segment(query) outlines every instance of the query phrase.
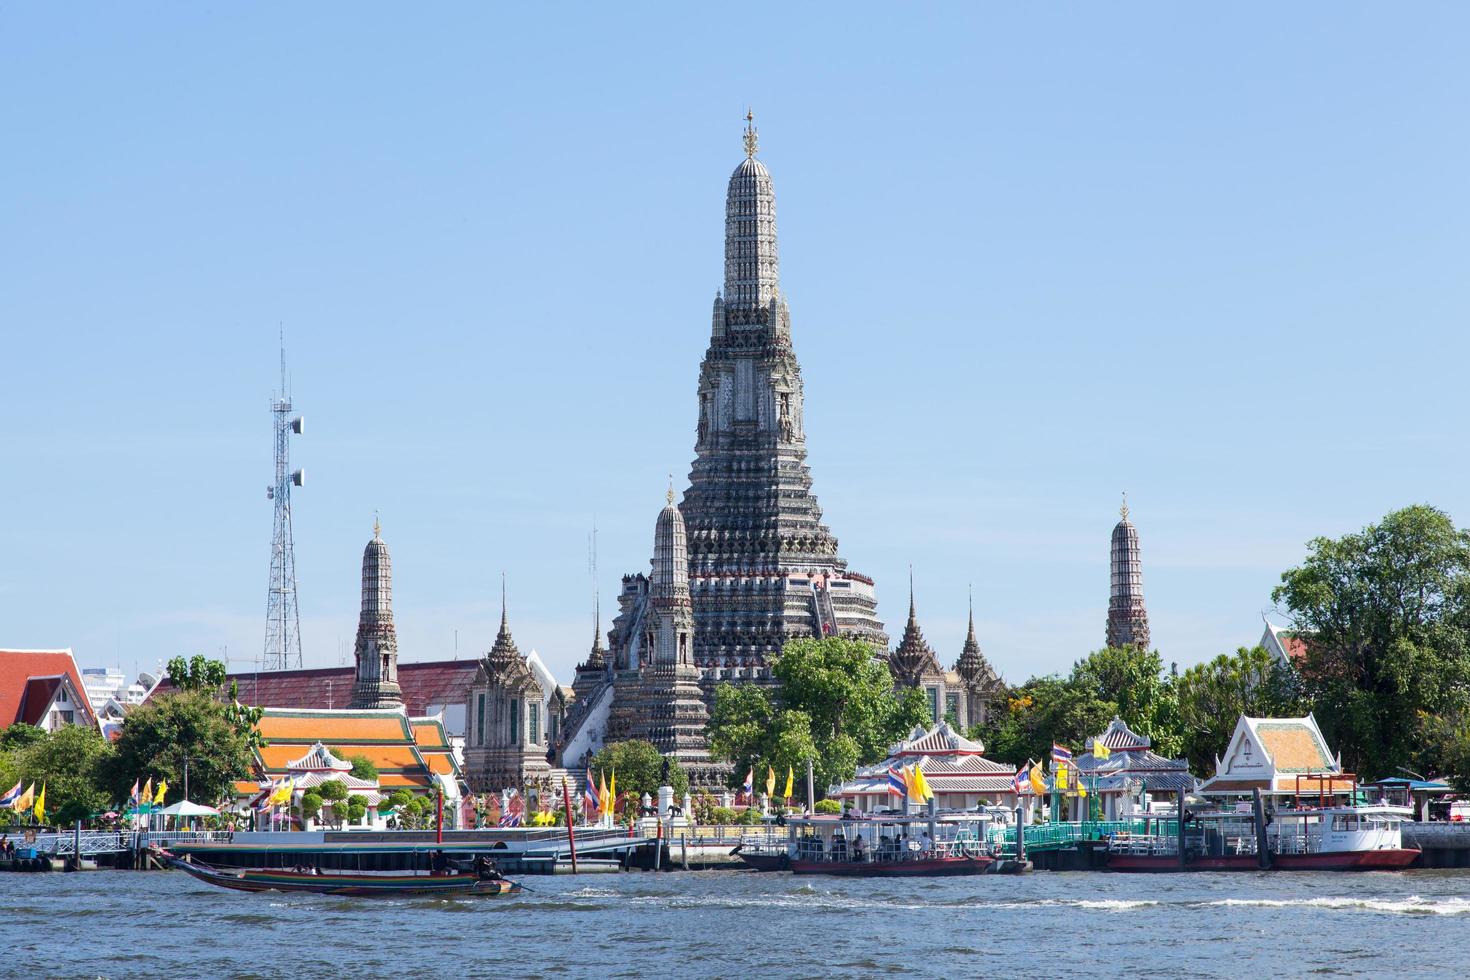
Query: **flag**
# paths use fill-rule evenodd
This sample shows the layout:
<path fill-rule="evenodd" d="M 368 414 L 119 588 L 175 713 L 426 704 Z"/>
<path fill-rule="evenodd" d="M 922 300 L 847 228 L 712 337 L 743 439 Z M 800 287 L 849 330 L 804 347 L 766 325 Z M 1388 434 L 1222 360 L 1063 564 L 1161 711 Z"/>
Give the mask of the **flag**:
<path fill-rule="evenodd" d="M 150 804 L 153 797 L 153 782 L 150 775 L 145 784 L 140 799 L 140 804 Z"/>
<path fill-rule="evenodd" d="M 34 805 L 35 791 L 34 783 L 31 783 L 26 789 L 16 800 L 12 805 L 13 811 L 19 814 L 31 809 Z"/>
<path fill-rule="evenodd" d="M 919 765 L 915 764 L 913 768 L 913 777 L 914 787 L 917 793 L 917 801 L 922 802 L 933 798 L 933 793 L 929 786 Z"/>
<path fill-rule="evenodd" d="M 600 775 L 600 786 L 596 795 L 598 802 L 599 812 L 602 814 L 611 813 L 612 798 L 609 796 L 605 773 Z"/>
<path fill-rule="evenodd" d="M 1023 782 L 1023 775 L 1024 767 L 1018 770 L 1014 773 L 1012 783 L 1013 787 L 1013 791 L 1017 796 L 1021 795 Z"/>
<path fill-rule="evenodd" d="M 0 796 L 0 807 L 7 808 L 12 807 L 21 794 L 23 781 L 18 781 L 4 796 Z"/>
<path fill-rule="evenodd" d="M 788 774 L 783 795 L 788 802 L 793 795 L 794 781 L 794 768 L 788 765 Z"/>
<path fill-rule="evenodd" d="M 617 791 L 616 786 L 616 772 L 614 768 L 608 786 L 608 793 L 604 800 L 604 804 L 608 811 L 616 816 Z"/>
<path fill-rule="evenodd" d="M 45 807 L 46 787 L 44 783 L 42 789 L 35 799 L 34 808 L 34 814 L 38 823 L 44 823 L 46 818 Z"/>
<path fill-rule="evenodd" d="M 1043 770 L 1043 763 L 1037 762 L 1030 766 L 1029 779 L 1031 787 L 1034 793 L 1039 796 L 1045 794 L 1045 786 Z"/>
<path fill-rule="evenodd" d="M 1059 762 L 1071 762 L 1072 756 L 1070 750 L 1054 743 L 1052 749 L 1051 756 L 1054 761 Z"/>
<path fill-rule="evenodd" d="M 586 789 L 584 793 L 584 812 L 589 818 L 600 811 L 600 802 L 597 788 L 592 779 L 592 774 L 589 767 L 586 776 Z"/>
<path fill-rule="evenodd" d="M 888 789 L 888 793 L 900 796 L 905 795 L 906 785 L 904 777 L 899 771 L 889 766 L 887 771 Z"/>
<path fill-rule="evenodd" d="M 1054 771 L 1054 785 L 1056 790 L 1060 791 L 1068 788 L 1068 767 L 1064 764 L 1058 764 Z"/>
<path fill-rule="evenodd" d="M 136 805 L 140 799 L 139 795 L 140 791 L 139 781 L 136 779 L 130 791 L 127 802 L 129 806 Z"/>
<path fill-rule="evenodd" d="M 160 781 L 156 794 L 152 802 L 155 805 L 162 805 L 165 799 L 165 795 L 168 789 L 168 784 L 166 779 Z"/>
<path fill-rule="evenodd" d="M 753 765 L 748 771 L 743 784 L 742 791 L 746 794 L 747 798 L 753 793 Z"/>
<path fill-rule="evenodd" d="M 1104 744 L 1101 738 L 1095 738 L 1093 742 L 1093 754 L 1095 759 L 1100 760 L 1105 760 L 1109 758 L 1111 754 L 1111 750 Z"/>
<path fill-rule="evenodd" d="M 766 782 L 766 796 L 774 796 L 776 777 L 773 766 L 768 766 L 768 774 Z"/>

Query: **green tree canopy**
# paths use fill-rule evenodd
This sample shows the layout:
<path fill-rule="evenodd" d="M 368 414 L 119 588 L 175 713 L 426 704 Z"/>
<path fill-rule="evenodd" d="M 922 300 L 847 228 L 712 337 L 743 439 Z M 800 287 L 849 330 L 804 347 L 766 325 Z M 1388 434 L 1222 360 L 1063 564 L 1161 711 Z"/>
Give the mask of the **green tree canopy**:
<path fill-rule="evenodd" d="M 182 799 L 184 790 L 183 765 L 188 757 L 190 792 L 197 802 L 214 803 L 230 797 L 234 781 L 249 776 L 253 760 L 248 738 L 227 718 L 227 706 L 206 693 L 198 690 L 165 695 L 149 701 L 130 713 L 103 772 L 106 787 L 114 799 L 125 799 L 134 780 L 163 777 L 168 780 L 170 801 Z"/>
<path fill-rule="evenodd" d="M 1213 772 L 1216 757 L 1226 749 L 1238 719 L 1242 714 L 1254 717 L 1288 717 L 1300 715 L 1306 711 L 1296 673 L 1289 665 L 1279 662 L 1263 647 L 1239 648 L 1234 654 L 1222 654 L 1210 661 L 1189 667 L 1174 684 L 1184 754 L 1194 772 L 1203 776 Z"/>
<path fill-rule="evenodd" d="M 1342 754 L 1345 766 L 1370 779 L 1397 774 L 1400 766 L 1420 770 L 1445 767 L 1435 740 L 1422 737 L 1426 720 L 1464 710 L 1470 689 L 1470 533 L 1456 528 L 1447 514 L 1424 504 L 1386 514 L 1382 521 L 1337 539 L 1314 538 L 1304 563 L 1285 572 L 1272 598 L 1290 610 L 1293 627 L 1307 634 L 1305 659 L 1298 666 L 1306 694 L 1326 737 Z"/>
<path fill-rule="evenodd" d="M 22 779 L 36 784 L 38 792 L 44 783 L 47 793 L 48 811 L 54 821 L 66 824 L 106 810 L 111 800 L 99 776 L 113 754 L 113 748 L 92 725 L 64 725 L 53 733 L 43 733 L 43 738 L 32 742 L 17 754 L 16 765 Z"/>
<path fill-rule="evenodd" d="M 722 684 L 717 687 L 710 725 L 712 755 L 735 764 L 731 787 L 740 785 L 748 769 L 756 769 L 758 786 L 769 766 L 778 772 L 778 790 L 783 787 L 788 767 L 800 775 L 812 760 L 817 791 L 850 778 L 858 765 L 881 761 L 889 747 L 917 725 L 931 725 L 926 699 L 916 688 L 895 694 L 891 674 L 867 643 L 837 638 L 791 640 L 774 660 L 772 671 L 781 686 L 775 693 L 753 685 Z"/>
<path fill-rule="evenodd" d="M 0 730 L 0 751 L 16 751 L 24 749 L 32 744 L 43 740 L 46 736 L 45 730 L 37 726 L 22 722 L 18 722 Z"/>
<path fill-rule="evenodd" d="M 364 755 L 358 754 L 347 757 L 346 761 L 350 762 L 352 766 L 350 773 L 354 778 L 371 781 L 378 778 L 379 772 L 372 760 Z"/>
<path fill-rule="evenodd" d="M 224 663 L 208 658 L 200 653 L 186 660 L 183 656 L 173 657 L 167 664 L 167 673 L 170 680 L 177 689 L 185 691 L 217 691 L 224 685 L 228 670 Z"/>
<path fill-rule="evenodd" d="M 591 767 L 595 773 L 610 775 L 616 773 L 619 793 L 630 792 L 640 797 L 645 793 L 656 801 L 666 759 L 652 743 L 640 739 L 608 744 L 592 758 Z M 689 784 L 688 774 L 676 760 L 669 759 L 669 784 L 673 789 L 677 801 L 687 791 Z"/>

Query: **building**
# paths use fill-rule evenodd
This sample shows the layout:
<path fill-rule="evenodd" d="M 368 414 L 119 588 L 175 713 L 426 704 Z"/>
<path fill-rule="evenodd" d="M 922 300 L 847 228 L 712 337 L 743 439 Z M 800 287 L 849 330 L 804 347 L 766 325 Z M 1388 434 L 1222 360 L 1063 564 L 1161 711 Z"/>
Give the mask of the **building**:
<path fill-rule="evenodd" d="M 1308 639 L 1312 634 L 1296 630 L 1276 626 L 1267 621 L 1260 643 L 1272 656 L 1276 662 L 1297 668 L 1305 661 L 1308 653 Z"/>
<path fill-rule="evenodd" d="M 604 655 L 596 641 L 587 661 L 579 666 L 573 690 L 584 692 L 586 709 L 569 718 L 568 737 L 562 755 L 565 764 L 579 771 L 585 766 L 588 754 L 605 742 L 646 740 L 664 755 L 679 762 L 696 786 L 720 786 L 729 767 L 711 762 L 706 732 L 708 713 L 700 685 L 701 672 L 695 661 L 696 631 L 691 599 L 685 522 L 670 490 L 656 521 L 650 574 L 624 576 L 618 611 L 610 635 L 610 653 Z M 587 727 L 587 737 L 576 737 Z M 593 728 L 602 727 L 594 738 Z"/>
<path fill-rule="evenodd" d="M 1113 530 L 1111 537 L 1110 569 L 1111 577 L 1109 605 L 1106 628 L 1106 645 L 1110 647 L 1132 646 L 1145 650 L 1152 649 L 1147 612 L 1143 597 L 1141 564 L 1138 531 L 1129 520 L 1129 510 L 1125 499 L 1120 511 L 1120 520 Z"/>
<path fill-rule="evenodd" d="M 1194 792 L 1199 782 L 1190 772 L 1186 760 L 1166 758 L 1152 751 L 1150 738 L 1134 732 L 1116 715 L 1103 732 L 1087 741 L 1086 750 L 1074 756 L 1072 767 L 1082 785 L 1097 802 L 1099 819 L 1118 820 L 1146 810 L 1146 796 L 1171 797 L 1178 791 Z M 1099 741 L 1108 752 L 1106 758 L 1098 757 L 1095 746 Z M 1052 781 L 1048 776 L 1048 790 L 1052 790 Z"/>
<path fill-rule="evenodd" d="M 930 729 L 915 728 L 907 739 L 891 747 L 885 760 L 875 765 L 858 768 L 853 780 L 828 789 L 827 796 L 851 805 L 856 813 L 901 809 L 903 799 L 889 790 L 888 773 L 912 765 L 918 765 L 933 792 L 936 807 L 941 810 L 969 810 L 986 805 L 1016 806 L 1015 767 L 985 758 L 983 743 L 963 737 L 946 722 L 942 721 Z"/>
<path fill-rule="evenodd" d="M 402 692 L 397 677 L 397 641 L 391 606 L 391 560 L 386 544 L 382 541 L 380 525 L 375 518 L 373 539 L 365 547 L 362 565 L 360 618 L 354 645 L 355 670 L 350 708 L 382 708 L 403 706 Z"/>
<path fill-rule="evenodd" d="M 473 792 L 480 793 L 520 788 L 551 778 L 553 768 L 548 758 L 554 754 L 551 716 L 561 694 L 537 656 L 538 671 L 518 649 L 510 631 L 503 596 L 501 626 L 492 648 L 480 661 L 466 692 L 466 713 L 469 723 L 464 752 L 467 783 Z"/>
<path fill-rule="evenodd" d="M 57 650 L 0 650 L 0 729 L 19 723 L 31 724 L 51 733 L 68 724 L 96 724 L 97 720 L 71 649 Z"/>
<path fill-rule="evenodd" d="M 710 342 L 699 371 L 696 454 L 680 509 L 687 526 L 695 660 L 708 687 L 720 680 L 766 680 L 769 660 L 791 638 L 837 635 L 865 639 L 881 652 L 889 643 L 877 614 L 873 581 L 848 567 L 813 495 L 803 418 L 803 384 L 792 342 L 790 312 L 780 286 L 773 182 L 767 167 L 757 159 L 757 134 L 749 115 L 744 140 L 745 156 L 730 177 L 726 197 L 724 286 L 714 299 Z"/>
<path fill-rule="evenodd" d="M 380 810 L 388 797 L 380 791 L 379 780 L 359 778 L 352 775 L 353 763 L 336 756 L 319 741 L 302 756 L 286 765 L 285 777 L 292 786 L 291 808 L 299 811 L 304 795 L 319 789 L 323 783 L 334 780 L 342 783 L 350 797 L 362 798 L 367 809 L 364 826 L 382 830 L 386 822 L 380 818 Z M 248 809 L 254 811 L 263 808 L 277 786 L 267 778 L 256 785 L 257 791 L 248 801 Z M 314 819 L 307 818 L 304 829 L 314 829 L 313 824 L 325 818 L 325 813 Z M 243 780 L 236 789 L 251 785 Z"/>
<path fill-rule="evenodd" d="M 1005 687 L 980 650 L 975 632 L 972 606 L 969 617 L 968 634 L 962 652 L 953 669 L 945 670 L 924 637 L 917 620 L 911 579 L 909 615 L 901 641 L 888 657 L 888 665 L 896 687 L 918 688 L 925 693 L 932 722 L 948 721 L 962 731 L 988 721 L 993 707 L 1005 694 Z"/>
<path fill-rule="evenodd" d="M 322 760 L 319 746 L 340 763 L 364 756 L 378 771 L 376 790 L 385 796 L 402 789 L 428 797 L 443 792 L 446 815 L 459 811 L 461 773 L 442 727 L 435 718 L 411 718 L 400 708 L 370 709 L 287 709 L 267 707 L 255 728 L 267 744 L 254 749 L 256 774 L 260 779 L 236 782 L 235 790 L 242 803 L 259 797 L 262 782 L 277 783 L 310 767 L 312 759 Z"/>
<path fill-rule="evenodd" d="M 1353 793 L 1356 779 L 1342 770 L 1340 757 L 1332 754 L 1313 715 L 1299 718 L 1264 718 L 1240 717 L 1224 755 L 1217 757 L 1215 775 L 1200 785 L 1201 795 L 1228 797 L 1249 797 L 1257 790 L 1267 797 L 1294 797 L 1298 794 L 1316 799 L 1324 791 L 1330 794 Z"/>

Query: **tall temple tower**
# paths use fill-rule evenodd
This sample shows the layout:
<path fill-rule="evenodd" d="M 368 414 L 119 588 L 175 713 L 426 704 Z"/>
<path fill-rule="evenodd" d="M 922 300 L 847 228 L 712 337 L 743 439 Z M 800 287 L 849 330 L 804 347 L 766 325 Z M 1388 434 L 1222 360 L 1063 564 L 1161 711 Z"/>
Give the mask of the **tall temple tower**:
<path fill-rule="evenodd" d="M 397 641 L 391 606 L 391 561 L 386 544 L 382 541 L 380 524 L 375 519 L 373 536 L 363 554 L 360 617 L 354 648 L 356 670 L 350 707 L 355 709 L 402 707 L 404 702 L 397 678 Z"/>
<path fill-rule="evenodd" d="M 1114 528 L 1111 537 L 1111 576 L 1110 597 L 1106 631 L 1106 642 L 1109 647 L 1133 646 L 1145 650 L 1150 649 L 1150 630 L 1143 596 L 1139 538 L 1137 530 L 1129 520 L 1129 510 L 1125 496 L 1120 511 L 1120 520 Z"/>
<path fill-rule="evenodd" d="M 699 374 L 696 455 L 680 510 L 687 525 L 690 585 L 694 622 L 694 659 L 708 681 L 765 678 L 767 661 L 791 637 L 838 635 L 865 639 L 881 652 L 887 645 L 871 579 L 848 570 L 812 491 L 803 424 L 803 385 L 792 343 L 789 309 L 780 289 L 773 184 L 767 167 L 757 159 L 758 139 L 749 113 L 744 136 L 745 157 L 729 179 L 726 204 L 724 289 L 714 300 L 711 337 Z"/>

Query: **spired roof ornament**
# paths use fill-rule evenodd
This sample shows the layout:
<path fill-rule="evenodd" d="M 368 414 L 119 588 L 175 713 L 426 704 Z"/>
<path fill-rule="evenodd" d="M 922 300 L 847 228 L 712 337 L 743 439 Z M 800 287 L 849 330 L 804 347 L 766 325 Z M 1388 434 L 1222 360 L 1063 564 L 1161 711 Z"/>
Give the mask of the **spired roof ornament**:
<path fill-rule="evenodd" d="M 743 138 L 743 144 L 747 158 L 753 158 L 758 152 L 758 132 L 753 123 L 753 109 L 748 108 L 745 118 L 747 123 Z"/>
<path fill-rule="evenodd" d="M 973 614 L 973 598 L 971 595 L 967 636 L 960 656 L 956 662 L 955 670 L 965 684 L 972 687 L 989 687 L 999 684 L 999 677 L 981 651 L 976 635 Z"/>
<path fill-rule="evenodd" d="M 321 741 L 317 741 L 305 755 L 298 759 L 287 763 L 286 769 L 293 771 L 304 771 L 327 770 L 341 772 L 350 771 L 353 767 L 351 763 L 338 758 L 331 753 Z"/>
<path fill-rule="evenodd" d="M 925 675 L 940 675 L 944 673 L 932 648 L 928 645 L 917 622 L 913 590 L 912 571 L 910 571 L 910 607 L 908 619 L 901 642 L 889 658 L 890 669 L 897 680 L 910 685 L 917 685 Z"/>
<path fill-rule="evenodd" d="M 493 683 L 509 689 L 524 690 L 539 685 L 524 656 L 520 652 L 509 630 L 504 577 L 502 577 L 502 617 L 498 634 L 491 649 L 482 660 L 481 669 L 487 678 Z"/>

